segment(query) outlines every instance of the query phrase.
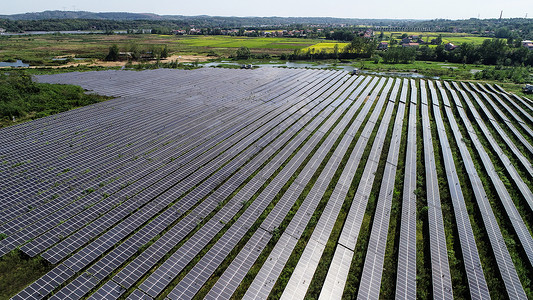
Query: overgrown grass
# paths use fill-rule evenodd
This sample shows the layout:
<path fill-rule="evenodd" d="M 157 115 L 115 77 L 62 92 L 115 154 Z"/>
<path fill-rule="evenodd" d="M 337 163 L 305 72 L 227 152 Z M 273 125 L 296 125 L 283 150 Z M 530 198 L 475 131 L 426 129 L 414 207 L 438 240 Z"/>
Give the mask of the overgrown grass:
<path fill-rule="evenodd" d="M 51 270 L 52 270 L 53 266 L 45 260 L 40 257 L 32 258 L 17 249 L 0 258 L 0 299 L 8 299 L 19 292 L 28 285 Z"/>

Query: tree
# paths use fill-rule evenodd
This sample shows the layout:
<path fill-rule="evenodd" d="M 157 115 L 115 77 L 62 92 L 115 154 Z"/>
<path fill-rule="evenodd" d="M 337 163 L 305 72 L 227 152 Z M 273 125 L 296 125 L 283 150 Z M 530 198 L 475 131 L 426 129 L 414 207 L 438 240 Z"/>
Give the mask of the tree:
<path fill-rule="evenodd" d="M 131 56 L 132 60 L 136 60 L 140 59 L 141 53 L 137 44 L 133 43 L 131 45 L 130 43 L 130 48 Z"/>
<path fill-rule="evenodd" d="M 480 51 L 483 63 L 486 64 L 493 64 L 502 63 L 506 56 L 507 44 L 505 40 L 501 39 L 494 39 L 490 40 L 486 39 L 488 40 L 484 40 L 481 46 Z"/>
<path fill-rule="evenodd" d="M 436 45 L 441 45 L 443 43 L 442 38 L 442 34 L 438 34 L 440 35 L 436 38 Z"/>
<path fill-rule="evenodd" d="M 495 30 L 495 37 L 498 38 L 507 38 L 511 36 L 511 33 L 509 29 L 505 27 L 503 27 Z"/>
<path fill-rule="evenodd" d="M 357 57 L 366 57 L 368 58 L 373 57 L 372 56 L 375 51 L 377 46 L 377 42 L 367 38 L 356 36 L 348 46 L 346 46 L 345 51 L 347 53 L 351 53 L 356 54 Z"/>
<path fill-rule="evenodd" d="M 435 53 L 433 49 L 428 47 L 427 45 L 426 45 L 419 48 L 418 59 L 420 60 L 424 60 L 428 61 L 435 60 Z"/>
<path fill-rule="evenodd" d="M 436 60 L 439 61 L 444 61 L 448 60 L 448 58 L 447 54 L 448 54 L 445 50 L 445 49 L 444 45 L 440 44 L 439 44 L 434 50 L 436 56 Z"/>
<path fill-rule="evenodd" d="M 109 61 L 117 61 L 119 58 L 119 49 L 117 45 L 115 44 L 109 48 L 109 52 L 107 56 L 106 55 L 106 60 Z"/>
<path fill-rule="evenodd" d="M 515 65 L 524 65 L 526 62 L 530 51 L 527 48 L 523 47 L 518 47 L 509 53 L 510 59 L 513 61 Z"/>
<path fill-rule="evenodd" d="M 414 61 L 415 61 L 416 55 L 416 50 L 415 48 L 405 47 L 392 47 L 382 54 L 384 62 L 387 63 L 410 63 Z"/>
<path fill-rule="evenodd" d="M 478 49 L 473 43 L 464 43 L 457 49 L 453 51 L 458 51 L 461 59 L 461 62 L 470 64 L 478 62 L 480 59 L 480 57 Z"/>
<path fill-rule="evenodd" d="M 334 47 L 333 51 L 334 55 L 334 58 L 337 59 L 338 57 L 339 52 L 339 48 L 338 44 L 335 44 Z"/>
<path fill-rule="evenodd" d="M 244 46 L 237 50 L 236 57 L 239 59 L 249 59 L 251 56 L 251 52 L 249 48 Z"/>
<path fill-rule="evenodd" d="M 164 45 L 164 46 L 161 52 L 161 58 L 163 58 L 163 59 L 168 57 L 168 50 L 167 45 Z"/>

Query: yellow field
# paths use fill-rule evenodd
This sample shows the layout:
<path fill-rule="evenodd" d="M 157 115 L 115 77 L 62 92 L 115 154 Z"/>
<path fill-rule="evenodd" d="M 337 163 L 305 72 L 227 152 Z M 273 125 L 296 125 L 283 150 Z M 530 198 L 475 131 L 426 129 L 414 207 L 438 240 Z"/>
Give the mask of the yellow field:
<path fill-rule="evenodd" d="M 319 43 L 302 49 L 302 51 L 307 51 L 313 48 L 315 52 L 320 52 L 324 50 L 327 52 L 333 52 L 335 45 L 338 45 L 339 52 L 340 51 L 346 46 L 350 44 L 348 43 L 344 43 L 326 42 L 322 42 L 324 43 Z"/>

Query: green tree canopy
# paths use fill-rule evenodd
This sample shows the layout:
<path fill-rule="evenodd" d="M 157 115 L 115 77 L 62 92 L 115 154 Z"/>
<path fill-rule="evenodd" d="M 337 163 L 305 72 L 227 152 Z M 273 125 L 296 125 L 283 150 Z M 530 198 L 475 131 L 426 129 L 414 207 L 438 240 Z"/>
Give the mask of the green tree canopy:
<path fill-rule="evenodd" d="M 109 61 L 117 61 L 119 58 L 119 49 L 117 45 L 115 44 L 109 48 L 109 52 L 107 56 L 106 55 L 106 60 Z"/>
<path fill-rule="evenodd" d="M 236 57 L 239 59 L 249 59 L 251 56 L 251 52 L 249 48 L 244 46 L 237 50 Z"/>

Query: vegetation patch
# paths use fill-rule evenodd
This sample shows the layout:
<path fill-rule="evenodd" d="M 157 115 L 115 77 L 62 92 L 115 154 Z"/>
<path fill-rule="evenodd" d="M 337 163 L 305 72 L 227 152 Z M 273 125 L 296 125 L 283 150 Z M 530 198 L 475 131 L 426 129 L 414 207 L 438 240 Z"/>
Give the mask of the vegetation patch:
<path fill-rule="evenodd" d="M 0 299 L 8 299 L 16 294 L 25 287 L 45 274 L 53 268 L 53 266 L 45 260 L 40 257 L 36 257 L 32 258 L 17 249 L 0 258 Z"/>
<path fill-rule="evenodd" d="M 69 85 L 56 85 L 40 83 L 35 83 L 30 76 L 24 72 L 18 71 L 11 71 L 13 72 L 0 73 L 0 127 L 3 127 L 55 114 L 75 108 L 92 104 L 106 100 L 111 98 L 86 93 L 81 87 Z"/>

